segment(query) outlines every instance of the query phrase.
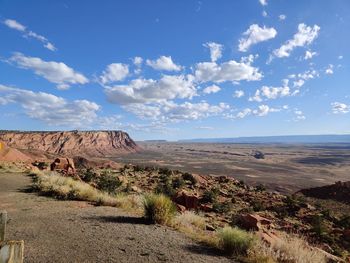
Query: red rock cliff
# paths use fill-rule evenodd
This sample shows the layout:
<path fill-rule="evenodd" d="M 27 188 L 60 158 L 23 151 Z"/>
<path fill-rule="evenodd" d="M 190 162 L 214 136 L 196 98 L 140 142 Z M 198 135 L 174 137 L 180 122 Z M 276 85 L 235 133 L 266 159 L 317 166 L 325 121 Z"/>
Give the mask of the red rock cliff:
<path fill-rule="evenodd" d="M 0 141 L 2 141 L 9 146 L 17 149 L 41 151 L 53 154 L 62 155 L 68 155 L 72 156 L 77 155 L 96 157 L 110 157 L 122 154 L 135 152 L 141 149 L 130 137 L 127 133 L 120 131 L 66 131 L 62 132 L 58 131 L 52 132 L 31 132 L 9 131 L 0 131 Z"/>

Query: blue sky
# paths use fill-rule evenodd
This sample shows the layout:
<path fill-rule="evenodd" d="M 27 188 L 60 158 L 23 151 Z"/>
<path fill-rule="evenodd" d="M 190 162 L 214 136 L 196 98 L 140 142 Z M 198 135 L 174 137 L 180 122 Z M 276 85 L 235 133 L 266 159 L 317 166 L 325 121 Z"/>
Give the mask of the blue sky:
<path fill-rule="evenodd" d="M 297 134 L 331 134 L 350 133 L 350 78 L 349 74 L 350 52 L 350 2 L 346 0 L 323 1 L 317 0 L 304 1 L 300 0 L 198 1 L 32 1 L 0 0 L 0 128 L 27 130 L 116 129 L 126 130 L 134 139 L 178 139 L 220 137 L 282 135 Z"/>

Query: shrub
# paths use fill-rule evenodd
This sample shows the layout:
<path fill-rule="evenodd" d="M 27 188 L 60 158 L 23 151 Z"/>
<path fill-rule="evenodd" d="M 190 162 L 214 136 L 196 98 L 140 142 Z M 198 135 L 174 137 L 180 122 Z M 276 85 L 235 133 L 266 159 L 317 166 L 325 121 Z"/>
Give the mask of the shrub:
<path fill-rule="evenodd" d="M 230 211 L 231 207 L 230 203 L 228 202 L 221 203 L 217 202 L 216 201 L 213 205 L 213 210 L 218 213 L 226 213 Z"/>
<path fill-rule="evenodd" d="M 172 175 L 172 171 L 170 169 L 166 168 L 159 168 L 159 169 L 158 173 L 163 175 L 170 176 Z"/>
<path fill-rule="evenodd" d="M 321 263 L 325 263 L 326 261 L 324 254 L 315 249 L 311 248 L 304 239 L 299 238 L 295 236 L 280 235 L 280 237 L 277 241 L 273 243 L 272 247 L 271 247 L 274 252 L 273 255 L 277 262 L 284 262 L 307 263 L 312 263 L 316 262 Z"/>
<path fill-rule="evenodd" d="M 266 191 L 266 187 L 262 184 L 260 184 L 256 186 L 256 191 L 260 192 L 265 191 Z"/>
<path fill-rule="evenodd" d="M 218 190 L 214 188 L 213 189 L 204 191 L 202 199 L 202 202 L 207 203 L 211 203 L 215 202 L 218 194 Z"/>
<path fill-rule="evenodd" d="M 143 206 L 144 204 L 144 214 L 145 218 L 151 222 L 151 223 L 166 224 L 170 222 L 174 216 L 176 212 L 176 208 L 170 198 L 162 194 L 150 194 L 145 196 Z"/>
<path fill-rule="evenodd" d="M 92 181 L 96 178 L 96 172 L 95 174 L 92 168 L 88 168 L 82 175 L 82 180 L 88 183 Z"/>
<path fill-rule="evenodd" d="M 172 197 L 175 195 L 176 191 L 173 187 L 173 185 L 170 180 L 167 180 L 159 182 L 155 190 L 156 193 L 159 194 L 163 194 L 167 196 Z"/>
<path fill-rule="evenodd" d="M 182 176 L 182 178 L 187 181 L 191 182 L 192 185 L 195 185 L 197 182 L 196 178 L 191 174 L 186 172 L 187 173 L 183 173 Z"/>
<path fill-rule="evenodd" d="M 192 229 L 193 228 L 203 230 L 205 230 L 206 226 L 205 218 L 191 211 L 185 211 L 185 212 L 176 216 L 174 220 L 174 224 L 176 228 L 186 228 L 187 231 Z"/>
<path fill-rule="evenodd" d="M 142 167 L 138 165 L 135 165 L 134 168 L 134 172 L 143 172 L 145 169 Z"/>
<path fill-rule="evenodd" d="M 312 230 L 319 238 L 327 233 L 327 228 L 324 221 L 323 217 L 320 216 L 320 215 L 316 215 L 312 217 L 311 222 Z"/>
<path fill-rule="evenodd" d="M 248 251 L 253 245 L 255 241 L 255 239 L 253 235 L 252 234 L 238 228 L 226 227 L 224 227 L 224 228 L 218 231 L 219 242 L 219 246 L 226 254 L 231 256 L 234 255 L 238 256 L 241 255 L 246 255 Z"/>
<path fill-rule="evenodd" d="M 117 177 L 112 174 L 105 172 L 101 174 L 101 175 L 98 179 L 97 184 L 97 188 L 101 190 L 110 194 L 114 194 L 116 193 L 118 188 L 122 185 L 122 183 Z"/>
<path fill-rule="evenodd" d="M 262 211 L 266 210 L 266 206 L 260 201 L 259 200 L 255 200 L 252 205 L 253 210 L 256 212 Z"/>
<path fill-rule="evenodd" d="M 183 187 L 185 183 L 182 177 L 177 177 L 173 179 L 172 184 L 173 188 L 178 189 L 182 188 Z"/>

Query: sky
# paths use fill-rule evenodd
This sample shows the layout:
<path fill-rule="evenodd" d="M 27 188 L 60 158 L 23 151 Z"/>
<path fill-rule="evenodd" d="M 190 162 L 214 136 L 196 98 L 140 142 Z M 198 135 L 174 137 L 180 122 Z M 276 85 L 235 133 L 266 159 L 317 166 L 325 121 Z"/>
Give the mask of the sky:
<path fill-rule="evenodd" d="M 92 1 L 0 0 L 0 129 L 19 130 L 125 130 L 136 140 L 161 139 L 172 140 L 198 138 L 318 134 L 350 134 L 350 0 L 240 0 L 208 0 Z"/>

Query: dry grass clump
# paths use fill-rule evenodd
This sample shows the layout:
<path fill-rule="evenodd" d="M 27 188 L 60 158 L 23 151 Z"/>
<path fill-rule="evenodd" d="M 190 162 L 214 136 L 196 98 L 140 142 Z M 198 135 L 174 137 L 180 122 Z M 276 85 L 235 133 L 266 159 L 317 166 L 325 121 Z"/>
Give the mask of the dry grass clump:
<path fill-rule="evenodd" d="M 144 197 L 144 203 L 143 201 L 144 209 L 144 215 L 146 219 L 153 223 L 163 224 L 167 224 L 171 222 L 174 216 L 175 216 L 176 210 L 175 206 L 169 197 L 168 197 L 163 194 L 149 194 Z"/>
<path fill-rule="evenodd" d="M 0 162 L 0 172 L 7 173 L 20 173 L 25 171 L 24 164 L 20 163 L 2 162 Z"/>
<path fill-rule="evenodd" d="M 141 201 L 140 197 L 135 196 L 113 195 L 108 194 L 100 191 L 92 186 L 86 183 L 79 181 L 72 179 L 74 178 L 61 176 L 53 172 L 39 172 L 33 175 L 35 176 L 33 187 L 42 193 L 46 195 L 52 196 L 59 199 L 70 200 L 77 200 L 93 202 L 96 204 L 101 205 L 111 206 L 125 208 L 125 209 L 132 208 L 136 209 L 141 207 Z"/>
<path fill-rule="evenodd" d="M 193 229 L 195 228 L 197 230 L 205 230 L 206 226 L 205 218 L 191 211 L 185 211 L 185 212 L 176 216 L 173 221 L 173 225 L 178 228 Z"/>
<path fill-rule="evenodd" d="M 278 262 L 287 263 L 312 263 L 316 262 L 321 263 L 326 263 L 327 261 L 324 255 L 316 249 L 312 249 L 307 243 L 304 239 L 294 236 L 282 235 L 280 239 L 276 241 L 276 243 L 272 245 L 271 249 L 272 248 L 274 256 Z"/>
<path fill-rule="evenodd" d="M 228 226 L 221 229 L 217 232 L 217 234 L 219 238 L 219 248 L 223 250 L 226 254 L 231 256 L 233 255 L 238 256 L 243 255 L 247 255 L 249 249 L 253 247 L 255 240 L 256 242 L 256 238 L 253 234 L 235 227 L 233 228 Z"/>

